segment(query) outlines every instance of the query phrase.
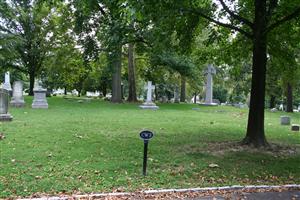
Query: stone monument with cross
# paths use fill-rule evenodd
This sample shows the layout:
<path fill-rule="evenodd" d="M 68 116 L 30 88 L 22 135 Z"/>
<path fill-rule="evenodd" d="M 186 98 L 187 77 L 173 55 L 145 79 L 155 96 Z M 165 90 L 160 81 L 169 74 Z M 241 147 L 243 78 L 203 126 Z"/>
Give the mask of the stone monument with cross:
<path fill-rule="evenodd" d="M 12 89 L 10 81 L 10 72 L 9 71 L 5 73 L 5 80 L 3 85 L 3 89 L 5 89 L 11 93 Z"/>
<path fill-rule="evenodd" d="M 211 64 L 209 64 L 204 72 L 204 75 L 206 75 L 206 79 L 205 94 L 205 102 L 201 104 L 204 105 L 215 106 L 218 104 L 214 103 L 213 102 L 213 75 L 217 74 L 216 73 L 216 71 L 213 65 Z"/>
<path fill-rule="evenodd" d="M 156 89 L 155 88 L 155 86 L 151 84 L 153 83 L 150 81 L 148 81 L 147 86 L 146 84 L 145 88 L 147 91 L 147 97 L 146 102 L 139 106 L 140 108 L 145 109 L 150 109 L 155 110 L 159 108 L 152 100 L 152 90 Z"/>

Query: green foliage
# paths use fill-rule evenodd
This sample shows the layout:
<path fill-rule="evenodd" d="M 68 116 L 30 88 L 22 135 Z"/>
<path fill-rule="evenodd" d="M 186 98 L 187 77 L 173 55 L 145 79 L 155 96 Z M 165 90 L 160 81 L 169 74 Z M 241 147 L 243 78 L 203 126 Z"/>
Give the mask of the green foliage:
<path fill-rule="evenodd" d="M 228 96 L 228 92 L 226 88 L 219 86 L 215 86 L 213 89 L 213 95 L 214 99 L 218 99 L 221 103 L 225 103 L 228 99 L 227 100 Z"/>

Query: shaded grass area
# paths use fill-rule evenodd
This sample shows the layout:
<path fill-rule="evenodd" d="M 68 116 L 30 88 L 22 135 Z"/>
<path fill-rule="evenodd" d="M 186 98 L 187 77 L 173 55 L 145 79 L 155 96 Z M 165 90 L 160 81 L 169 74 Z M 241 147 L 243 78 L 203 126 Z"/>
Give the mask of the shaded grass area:
<path fill-rule="evenodd" d="M 152 188 L 175 188 L 198 187 L 244 184 L 283 184 L 300 183 L 300 156 L 299 152 L 300 134 L 291 132 L 289 126 L 279 126 L 279 118 L 283 113 L 271 113 L 266 111 L 265 127 L 268 141 L 289 147 L 281 154 L 270 154 L 263 150 L 253 151 L 243 149 L 231 149 L 232 145 L 237 143 L 244 137 L 247 121 L 248 110 L 222 106 L 216 107 L 206 107 L 188 104 L 162 104 L 157 111 L 139 109 L 137 104 L 113 104 L 97 100 L 79 103 L 73 99 L 66 99 L 54 97 L 48 99 L 49 110 L 35 110 L 30 108 L 31 97 L 26 97 L 27 107 L 19 109 L 9 109 L 15 119 L 10 123 L 1 123 L 0 132 L 4 133 L 6 138 L 0 141 L 0 198 L 12 196 L 29 196 L 35 193 L 46 193 L 50 194 L 80 192 L 131 191 Z M 143 143 L 137 134 L 143 129 L 149 129 L 155 132 L 154 138 L 150 141 L 149 148 L 148 177 L 141 177 L 143 149 Z M 289 114 L 292 118 L 292 123 L 300 123 L 300 113 Z M 215 144 L 225 143 L 219 152 Z M 213 163 L 218 164 L 217 168 L 208 167 Z M 201 108 L 195 111 L 191 108 Z"/>

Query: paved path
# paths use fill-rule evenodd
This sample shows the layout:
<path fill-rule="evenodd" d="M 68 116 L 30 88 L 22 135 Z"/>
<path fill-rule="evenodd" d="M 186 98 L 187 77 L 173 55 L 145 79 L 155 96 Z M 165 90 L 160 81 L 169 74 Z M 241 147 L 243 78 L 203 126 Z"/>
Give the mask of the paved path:
<path fill-rule="evenodd" d="M 266 192 L 250 193 L 246 193 L 242 195 L 233 194 L 225 197 L 219 196 L 213 196 L 194 198 L 188 198 L 185 200 L 229 200 L 227 199 L 235 200 L 239 200 L 243 199 L 248 200 L 300 200 L 300 191 L 285 191 L 281 192 Z"/>
<path fill-rule="evenodd" d="M 124 193 L 120 192 L 114 193 L 101 193 L 97 194 L 75 195 L 68 196 L 46 197 L 35 198 L 35 199 L 30 198 L 25 200 L 61 200 L 78 199 L 82 200 L 89 199 L 119 200 L 137 200 L 150 199 L 148 200 L 157 199 L 172 199 L 180 200 L 178 199 L 191 200 L 300 200 L 300 185 L 284 185 L 282 186 L 228 186 L 224 187 L 202 188 L 178 189 L 169 189 L 151 190 L 134 193 Z"/>

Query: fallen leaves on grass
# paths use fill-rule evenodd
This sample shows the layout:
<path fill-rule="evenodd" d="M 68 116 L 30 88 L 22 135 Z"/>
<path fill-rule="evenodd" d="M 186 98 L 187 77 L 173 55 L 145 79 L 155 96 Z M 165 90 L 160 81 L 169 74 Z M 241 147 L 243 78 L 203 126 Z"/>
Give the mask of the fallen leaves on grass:
<path fill-rule="evenodd" d="M 213 168 L 219 168 L 219 165 L 214 163 L 208 165 L 210 166 L 208 167 Z"/>

